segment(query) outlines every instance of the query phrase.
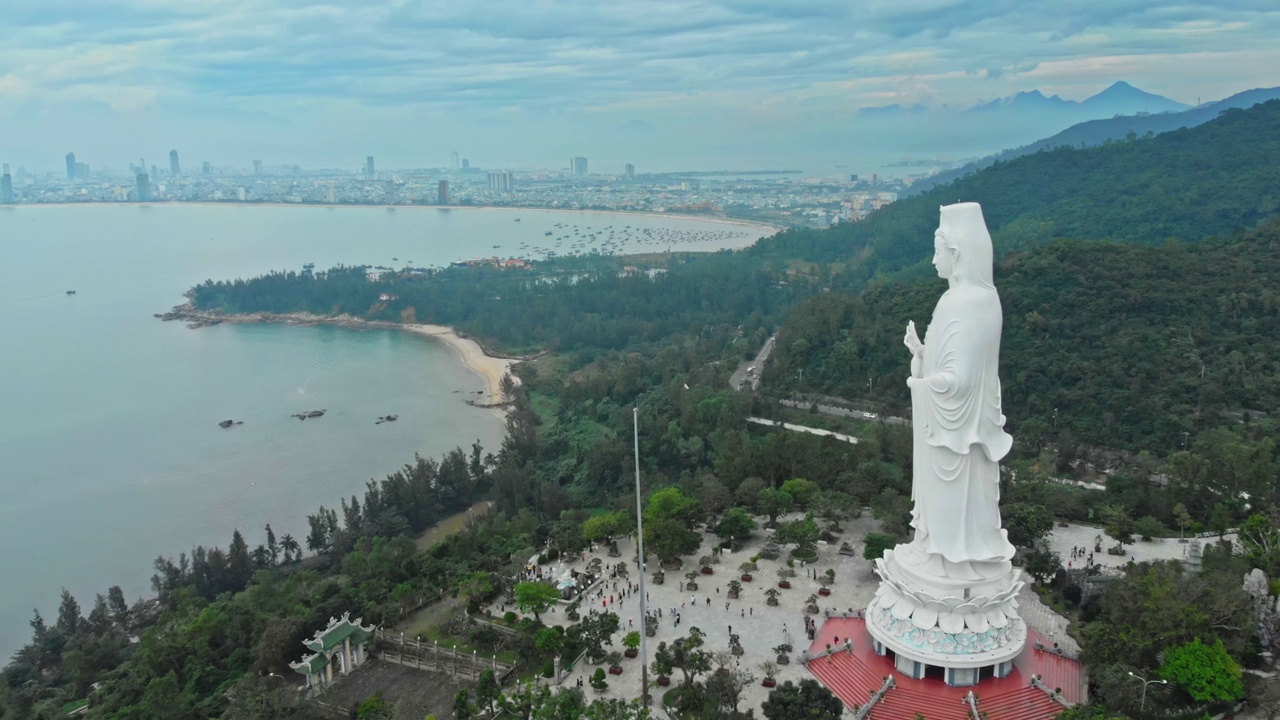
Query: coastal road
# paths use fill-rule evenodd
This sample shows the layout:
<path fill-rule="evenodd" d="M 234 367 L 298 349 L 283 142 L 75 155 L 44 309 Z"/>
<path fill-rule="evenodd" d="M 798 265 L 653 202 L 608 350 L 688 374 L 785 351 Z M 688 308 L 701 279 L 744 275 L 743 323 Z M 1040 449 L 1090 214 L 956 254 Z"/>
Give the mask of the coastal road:
<path fill-rule="evenodd" d="M 767 340 L 754 360 L 742 362 L 731 376 L 729 385 L 736 390 L 745 390 L 749 388 L 753 391 L 758 390 L 764 365 L 775 346 L 777 334 Z"/>

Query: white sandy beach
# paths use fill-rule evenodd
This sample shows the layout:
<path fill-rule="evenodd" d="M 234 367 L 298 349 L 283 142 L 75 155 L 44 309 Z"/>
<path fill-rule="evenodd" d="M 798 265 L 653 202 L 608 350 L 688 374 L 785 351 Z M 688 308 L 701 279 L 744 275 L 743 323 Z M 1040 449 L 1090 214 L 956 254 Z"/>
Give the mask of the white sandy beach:
<path fill-rule="evenodd" d="M 495 406 L 503 401 L 500 385 L 502 378 L 516 361 L 512 359 L 498 358 L 487 355 L 476 341 L 461 336 L 452 328 L 445 326 L 425 324 L 405 324 L 398 326 L 407 331 L 436 338 L 457 352 L 465 366 L 485 378 L 488 388 L 488 402 Z"/>

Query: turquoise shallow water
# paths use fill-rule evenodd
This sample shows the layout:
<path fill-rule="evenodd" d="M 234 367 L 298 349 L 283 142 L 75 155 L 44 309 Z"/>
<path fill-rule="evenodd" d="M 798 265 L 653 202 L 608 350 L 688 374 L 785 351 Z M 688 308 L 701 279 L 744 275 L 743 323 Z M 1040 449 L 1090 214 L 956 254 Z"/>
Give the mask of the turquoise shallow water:
<path fill-rule="evenodd" d="M 195 330 L 151 317 L 183 301 L 182 292 L 206 278 L 248 277 L 273 269 L 400 261 L 439 266 L 458 258 L 515 253 L 518 242 L 540 243 L 554 222 L 711 231 L 723 228 L 694 220 L 574 213 L 521 213 L 518 225 L 509 211 L 407 209 L 96 205 L 90 206 L 0 208 L 0 659 L 27 641 L 32 607 L 53 618 L 60 588 L 71 589 L 87 612 L 95 594 L 119 583 L 131 600 L 148 592 L 152 559 L 203 544 L 226 545 L 234 528 L 241 528 L 251 546 L 264 541 L 263 526 L 304 539 L 307 515 L 322 504 L 331 507 L 419 454 L 434 456 L 476 440 L 495 452 L 503 431 L 498 415 L 462 402 L 485 385 L 446 346 L 427 338 L 386 330 L 223 325 Z M 301 422 L 290 414 L 323 407 L 325 417 Z M 216 423 L 231 417 L 245 424 L 225 431 Z M 374 425 L 377 416 L 399 414 L 398 422 Z"/>

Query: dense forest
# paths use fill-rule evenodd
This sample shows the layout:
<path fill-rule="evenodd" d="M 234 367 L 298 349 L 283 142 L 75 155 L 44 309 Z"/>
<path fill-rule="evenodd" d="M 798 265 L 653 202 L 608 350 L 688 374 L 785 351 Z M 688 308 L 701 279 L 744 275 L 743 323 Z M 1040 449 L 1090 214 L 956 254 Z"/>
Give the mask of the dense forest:
<path fill-rule="evenodd" d="M 341 612 L 389 624 L 440 593 L 467 605 L 512 593 L 510 577 L 531 553 L 572 552 L 632 524 L 632 407 L 638 409 L 647 545 L 662 557 L 696 552 L 702 538 L 688 527 L 710 521 L 726 543 L 796 510 L 808 516 L 777 523 L 780 536 L 839 538 L 841 521 L 868 510 L 879 522 L 880 539 L 845 537 L 870 551 L 908 532 L 912 448 L 909 429 L 884 423 L 858 424 L 859 444 L 748 425 L 745 417 L 783 412 L 775 400 L 801 393 L 833 394 L 904 407 L 902 328 L 908 318 L 924 326 L 942 286 L 921 269 L 942 202 L 982 201 L 1001 250 L 997 273 L 1005 313 L 1002 367 L 1006 413 L 1019 444 L 1001 480 L 1002 515 L 1028 569 L 1077 621 L 1097 705 L 1078 712 L 1080 719 L 1140 712 L 1127 672 L 1181 663 L 1150 638 L 1221 648 L 1236 673 L 1260 652 L 1238 577 L 1251 566 L 1280 572 L 1280 533 L 1265 515 L 1275 510 L 1280 221 L 1276 220 L 1280 101 L 1185 130 L 1086 150 L 1058 150 L 1021 158 L 893 206 L 858 224 L 825 231 L 788 231 L 747 251 L 638 259 L 563 258 L 528 271 L 473 268 L 386 274 L 371 283 L 364 267 L 201 284 L 192 291 L 197 308 L 226 312 L 348 313 L 370 319 L 451 324 L 498 350 L 551 352 L 516 366 L 502 447 L 458 449 L 437 460 L 423 458 L 310 516 L 308 537 L 249 541 L 237 530 L 228 546 L 155 559 L 152 598 L 129 605 L 116 587 L 97 597 L 87 615 L 67 592 L 52 624 L 35 614 L 31 641 L 5 667 L 0 685 L 0 718 L 55 718 L 88 702 L 87 718 L 306 717 L 263 677 L 287 674 L 304 638 Z M 1136 565 L 1100 596 L 1084 599 L 1080 586 L 1051 582 L 1060 563 L 1040 542 L 1056 519 L 1092 520 L 1123 545 L 1128 537 L 1246 525 L 1244 555 L 1225 545 L 1207 549 L 1202 576 L 1184 577 L 1178 564 Z M 511 639 L 472 625 L 438 629 L 444 640 L 512 661 L 526 679 L 554 662 L 598 649 L 608 615 L 568 629 L 525 617 Z M 1053 481 L 1072 471 L 1085 443 L 1141 451 L 1111 470 L 1104 492 Z M 760 394 L 733 392 L 728 381 L 739 360 L 752 356 L 777 328 L 779 341 Z M 496 504 L 456 535 L 424 551 L 413 536 L 480 498 Z M 704 717 L 731 717 L 710 680 L 690 683 L 687 696 Z M 1220 696 L 1169 695 L 1144 701 L 1166 709 L 1238 698 L 1233 690 Z"/>

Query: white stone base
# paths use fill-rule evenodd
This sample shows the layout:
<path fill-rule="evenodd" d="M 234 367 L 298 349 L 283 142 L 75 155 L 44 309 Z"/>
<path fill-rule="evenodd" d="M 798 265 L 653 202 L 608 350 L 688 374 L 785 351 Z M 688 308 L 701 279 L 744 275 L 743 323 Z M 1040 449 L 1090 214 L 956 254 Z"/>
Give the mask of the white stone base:
<path fill-rule="evenodd" d="M 882 582 L 866 612 L 867 628 L 880 655 L 893 650 L 897 669 L 912 678 L 923 678 L 928 666 L 943 668 L 948 685 L 965 686 L 977 684 L 984 668 L 991 668 L 995 677 L 1006 677 L 1012 670 L 1012 660 L 1024 649 L 1028 627 L 1018 615 L 1016 596 L 1023 586 L 1019 571 L 1005 564 L 994 564 L 972 577 L 961 579 L 931 575 L 916 548 L 902 544 L 877 561 L 876 571 Z"/>

